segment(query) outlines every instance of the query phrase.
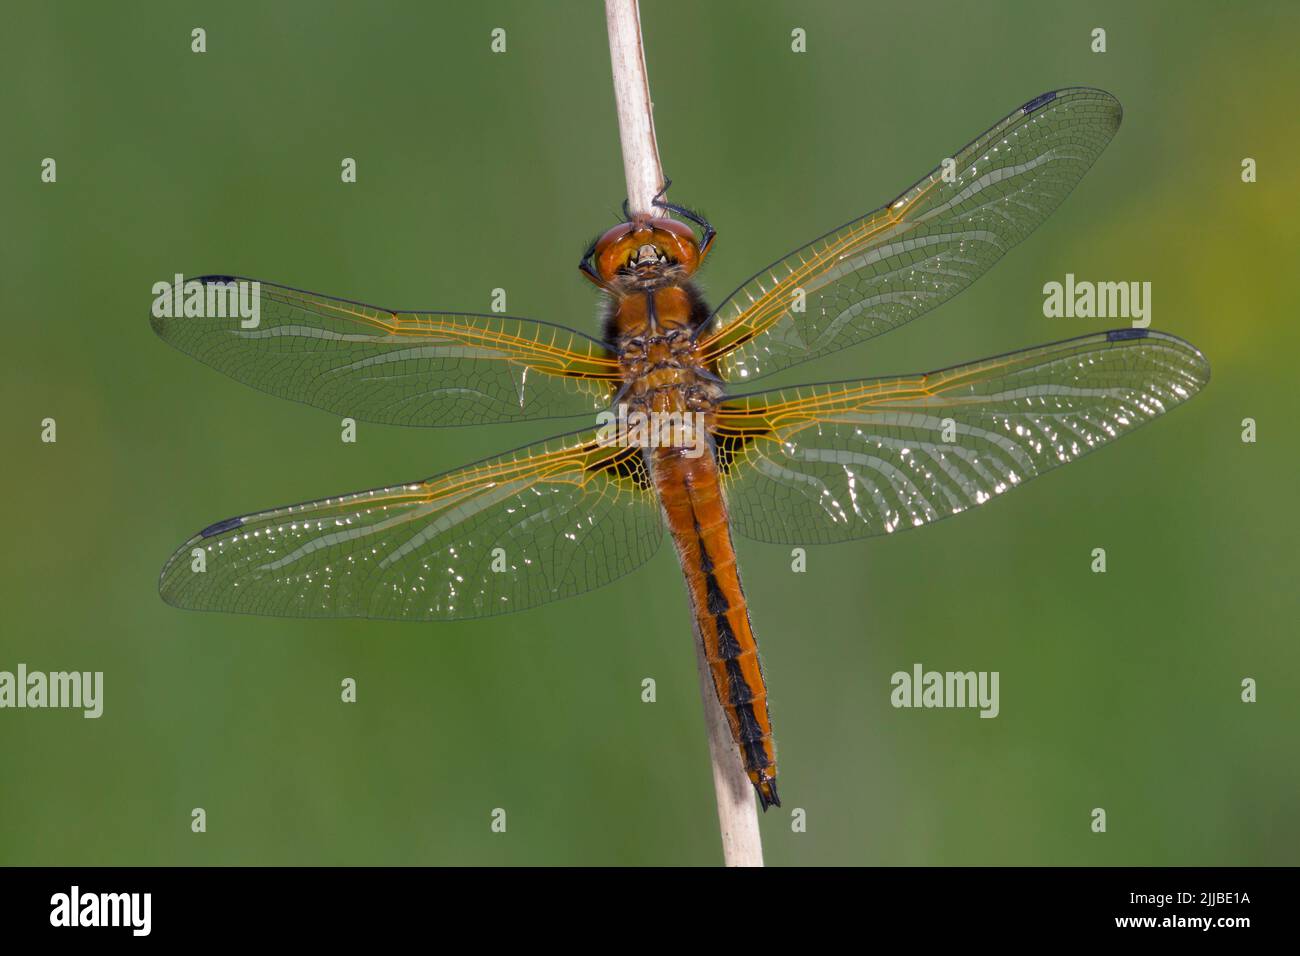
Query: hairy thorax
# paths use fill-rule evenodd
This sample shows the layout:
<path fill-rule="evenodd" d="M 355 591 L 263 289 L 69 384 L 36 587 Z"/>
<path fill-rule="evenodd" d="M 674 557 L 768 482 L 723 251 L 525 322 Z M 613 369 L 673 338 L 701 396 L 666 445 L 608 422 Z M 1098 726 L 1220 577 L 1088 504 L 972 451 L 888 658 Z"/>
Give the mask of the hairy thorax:
<path fill-rule="evenodd" d="M 707 318 L 708 311 L 697 291 L 687 282 L 646 282 L 623 291 L 613 299 L 607 321 L 607 335 L 618 350 L 624 385 L 620 402 L 633 411 L 663 413 L 688 411 L 709 413 L 714 410 L 722 395 L 722 387 L 716 375 L 706 368 L 697 350 L 696 331 Z"/>

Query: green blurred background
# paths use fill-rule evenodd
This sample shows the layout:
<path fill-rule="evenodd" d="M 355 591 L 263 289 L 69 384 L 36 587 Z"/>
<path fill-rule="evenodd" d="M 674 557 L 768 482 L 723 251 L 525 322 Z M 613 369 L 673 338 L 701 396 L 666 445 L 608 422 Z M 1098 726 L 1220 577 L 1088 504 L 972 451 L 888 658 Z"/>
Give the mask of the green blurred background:
<path fill-rule="evenodd" d="M 592 329 L 596 299 L 575 268 L 585 240 L 611 223 L 624 192 L 602 11 L 599 3 L 160 3 L 11 3 L 1 39 L 3 148 L 3 610 L 0 669 L 104 670 L 105 715 L 96 722 L 69 711 L 0 711 L 0 862 L 11 864 L 715 864 L 720 856 L 685 594 L 671 549 L 609 588 L 517 616 L 453 625 L 298 621 L 181 613 L 158 600 L 155 575 L 176 544 L 207 522 L 260 507 L 423 476 L 565 429 L 552 423 L 445 431 L 362 425 L 357 445 L 342 445 L 334 417 L 241 387 L 157 341 L 147 323 L 151 284 L 175 273 L 241 273 L 393 307 L 487 311 L 492 288 L 507 288 L 509 312 Z M 888 199 L 1015 106 L 1048 88 L 1092 84 L 1115 92 L 1127 110 L 1119 135 L 1062 209 L 972 290 L 905 330 L 774 379 L 773 384 L 923 370 L 1107 327 L 1106 321 L 1043 318 L 1041 285 L 1065 277 L 1153 282 L 1154 326 L 1196 342 L 1215 368 L 1208 391 L 1154 426 L 963 519 L 910 535 L 809 551 L 809 573 L 791 574 L 787 548 L 737 542 L 771 689 L 785 804 L 761 821 L 770 864 L 1296 864 L 1299 860 L 1295 603 L 1297 229 L 1296 3 L 648 3 L 642 14 L 661 150 L 678 201 L 701 206 L 721 232 L 704 284 L 715 300 L 769 260 Z M 892 709 L 888 676 L 919 661 L 929 668 L 1001 671 L 1001 715 Z M 357 158 L 359 183 L 340 184 L 342 157 Z M 359 703 L 339 703 L 339 682 L 357 678 Z M 1092 548 L 1107 548 L 1109 573 L 1089 573 Z M 1245 676 L 1259 680 L 1259 703 L 1238 701 Z M 42 158 L 58 160 L 58 184 L 38 181 Z M 1108 833 L 1089 832 L 1091 808 L 1108 810 Z M 207 809 L 208 833 L 190 833 L 190 810 Z M 44 417 L 58 420 L 58 444 L 39 442 Z M 507 29 L 508 53 L 489 52 L 492 28 Z M 189 52 L 193 27 L 206 28 L 208 53 Z M 1090 52 L 1092 28 L 1108 30 L 1108 53 Z M 507 834 L 489 832 L 494 807 L 508 810 Z M 1259 183 L 1240 182 L 1245 156 L 1258 160 Z M 642 678 L 657 679 L 658 703 L 640 702 Z M 792 28 L 807 30 L 808 53 L 790 52 Z M 1258 419 L 1258 443 L 1239 440 L 1246 416 Z M 807 810 L 807 833 L 792 833 L 790 809 Z"/>

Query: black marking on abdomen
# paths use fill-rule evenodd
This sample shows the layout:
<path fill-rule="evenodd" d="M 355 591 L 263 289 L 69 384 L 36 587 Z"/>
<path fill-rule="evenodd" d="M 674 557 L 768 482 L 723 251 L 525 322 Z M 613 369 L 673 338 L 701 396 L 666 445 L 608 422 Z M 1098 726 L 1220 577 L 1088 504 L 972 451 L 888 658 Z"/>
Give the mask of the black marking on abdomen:
<path fill-rule="evenodd" d="M 753 702 L 753 694 L 745 679 L 738 660 L 732 659 L 727 661 L 726 667 L 730 688 L 730 701 L 732 706 L 740 708 Z"/>
<path fill-rule="evenodd" d="M 764 745 L 765 735 L 753 709 L 754 693 L 745 678 L 739 659 L 744 653 L 735 635 L 727 616 L 730 606 L 713 572 L 714 565 L 702 536 L 697 521 L 695 525 L 701 567 L 705 572 L 706 598 L 709 613 L 713 615 L 717 640 L 717 652 L 720 659 L 725 661 L 728 689 L 726 704 L 736 712 L 738 738 L 745 768 L 754 771 L 761 771 L 771 765 Z M 765 809 L 768 802 L 764 797 L 763 801 Z"/>
<path fill-rule="evenodd" d="M 700 557 L 700 567 L 703 572 L 710 575 L 714 571 L 714 566 L 712 561 L 703 542 L 702 533 L 697 520 L 693 518 L 693 527 L 697 537 L 698 546 Z"/>
<path fill-rule="evenodd" d="M 711 572 L 706 575 L 706 592 L 707 608 L 715 617 L 724 615 L 731 608 L 717 581 L 715 574 Z"/>
<path fill-rule="evenodd" d="M 705 574 L 706 606 L 709 613 L 713 615 L 717 637 L 719 659 L 730 661 L 740 656 L 742 651 L 726 615 L 730 609 L 730 605 L 717 580 L 713 563 L 696 521 L 697 544 L 701 571 Z"/>
<path fill-rule="evenodd" d="M 742 650 L 737 639 L 725 614 L 715 616 L 715 626 L 717 634 L 719 659 L 726 661 L 731 661 L 741 656 Z"/>
<path fill-rule="evenodd" d="M 742 744 L 747 744 L 763 740 L 765 736 L 754 714 L 752 706 L 747 704 L 736 708 L 739 726 L 739 739 Z"/>

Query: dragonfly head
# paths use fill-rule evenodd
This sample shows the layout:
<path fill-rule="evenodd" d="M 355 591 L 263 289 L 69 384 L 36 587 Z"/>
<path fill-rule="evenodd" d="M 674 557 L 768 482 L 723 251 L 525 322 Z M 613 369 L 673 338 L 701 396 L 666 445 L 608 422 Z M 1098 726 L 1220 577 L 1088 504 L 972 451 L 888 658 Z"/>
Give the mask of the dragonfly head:
<path fill-rule="evenodd" d="M 689 226 L 672 219 L 639 215 L 610 229 L 597 240 L 592 251 L 592 261 L 600 278 L 607 284 L 635 286 L 688 277 L 698 268 L 700 256 L 699 246 L 693 231 Z"/>

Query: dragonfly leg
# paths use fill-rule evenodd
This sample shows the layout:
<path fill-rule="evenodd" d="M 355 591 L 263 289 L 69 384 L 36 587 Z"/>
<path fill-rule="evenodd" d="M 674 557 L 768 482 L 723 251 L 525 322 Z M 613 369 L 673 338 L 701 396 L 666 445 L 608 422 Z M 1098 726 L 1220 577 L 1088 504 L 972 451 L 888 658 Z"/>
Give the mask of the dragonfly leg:
<path fill-rule="evenodd" d="M 672 183 L 671 179 L 666 179 L 662 188 L 652 201 L 652 205 L 677 214 L 700 227 L 702 231 L 702 237 L 699 244 L 699 263 L 702 264 L 709 250 L 716 235 L 716 230 L 701 214 L 683 206 L 665 201 L 663 197 Z"/>

